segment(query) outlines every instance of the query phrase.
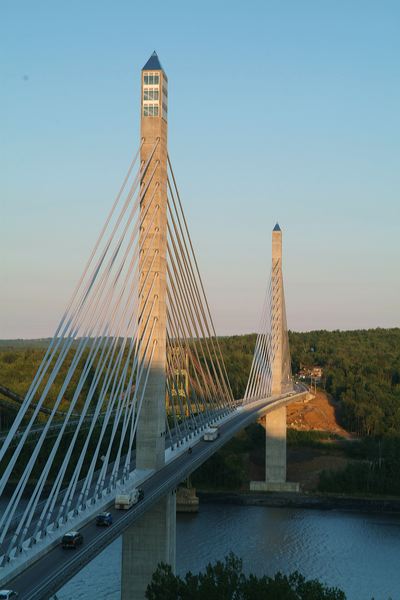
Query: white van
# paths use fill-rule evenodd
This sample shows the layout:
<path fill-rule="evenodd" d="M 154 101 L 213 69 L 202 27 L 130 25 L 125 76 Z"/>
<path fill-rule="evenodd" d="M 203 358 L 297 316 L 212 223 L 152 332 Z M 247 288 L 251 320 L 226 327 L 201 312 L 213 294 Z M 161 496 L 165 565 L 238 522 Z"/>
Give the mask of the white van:
<path fill-rule="evenodd" d="M 219 435 L 219 432 L 218 427 L 210 427 L 204 432 L 203 439 L 205 441 L 213 441 L 217 439 Z"/>
<path fill-rule="evenodd" d="M 130 508 L 140 500 L 143 498 L 143 490 L 138 488 L 134 488 L 131 490 L 121 490 L 116 494 L 115 501 L 115 508 L 117 509 L 126 510 Z"/>

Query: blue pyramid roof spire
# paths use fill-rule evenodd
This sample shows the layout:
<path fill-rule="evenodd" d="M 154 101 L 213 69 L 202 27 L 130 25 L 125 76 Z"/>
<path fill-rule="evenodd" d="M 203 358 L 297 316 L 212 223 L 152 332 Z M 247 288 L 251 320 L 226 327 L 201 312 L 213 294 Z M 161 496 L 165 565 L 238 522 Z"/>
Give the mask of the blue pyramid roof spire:
<path fill-rule="evenodd" d="M 278 223 L 277 222 L 273 229 L 273 231 L 281 231 L 281 229 Z"/>
<path fill-rule="evenodd" d="M 142 69 L 142 71 L 153 70 L 160 70 L 164 71 L 162 67 L 157 54 L 156 51 L 154 51 Z"/>

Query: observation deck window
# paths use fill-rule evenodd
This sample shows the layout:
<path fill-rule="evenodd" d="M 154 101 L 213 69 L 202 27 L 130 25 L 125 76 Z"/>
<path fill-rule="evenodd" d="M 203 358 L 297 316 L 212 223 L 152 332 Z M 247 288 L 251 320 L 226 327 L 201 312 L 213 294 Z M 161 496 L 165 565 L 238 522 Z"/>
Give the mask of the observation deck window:
<path fill-rule="evenodd" d="M 143 107 L 143 115 L 146 116 L 159 116 L 159 106 L 158 104 L 150 103 L 152 104 L 145 104 Z"/>
<path fill-rule="evenodd" d="M 157 74 L 147 74 L 145 75 L 144 76 L 144 85 L 158 85 L 159 83 L 159 75 Z"/>

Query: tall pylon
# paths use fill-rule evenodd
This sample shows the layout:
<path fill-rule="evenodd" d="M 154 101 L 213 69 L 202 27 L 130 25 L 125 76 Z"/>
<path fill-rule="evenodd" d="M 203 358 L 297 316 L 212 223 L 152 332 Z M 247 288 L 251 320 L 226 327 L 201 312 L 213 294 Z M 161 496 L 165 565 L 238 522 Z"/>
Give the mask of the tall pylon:
<path fill-rule="evenodd" d="M 140 359 L 145 362 L 151 361 L 149 376 L 145 386 L 137 433 L 136 452 L 136 469 L 160 469 L 165 463 L 165 440 L 166 348 L 167 206 L 167 90 L 168 80 L 155 51 L 143 68 L 141 78 L 141 186 L 139 256 L 139 319 Z M 144 600 L 147 586 L 159 562 L 169 563 L 175 569 L 176 541 L 176 496 L 174 491 L 161 500 L 123 534 L 122 561 L 122 600 Z"/>
<path fill-rule="evenodd" d="M 283 287 L 282 264 L 282 230 L 277 222 L 272 232 L 272 258 L 271 281 L 271 330 L 272 352 L 272 380 L 271 391 L 272 395 L 279 395 L 282 393 L 283 339 L 284 334 L 283 321 Z"/>
<path fill-rule="evenodd" d="M 139 285 L 140 293 L 139 330 L 141 359 L 147 362 L 149 355 L 153 352 L 152 364 L 143 399 L 138 426 L 136 464 L 138 469 L 159 469 L 164 463 L 165 439 L 164 434 L 165 430 L 166 350 L 166 269 L 167 235 L 167 78 L 155 51 L 142 69 L 141 88 L 141 195 L 140 212 L 141 218 L 139 244 Z M 149 319 L 148 334 L 143 334 Z M 150 338 L 152 347 L 147 347 Z"/>
<path fill-rule="evenodd" d="M 271 396 L 278 396 L 288 391 L 288 385 L 292 390 L 292 384 L 290 366 L 290 356 L 286 356 L 288 350 L 285 305 L 284 298 L 282 264 L 282 230 L 277 222 L 272 232 L 271 297 L 270 335 L 271 353 Z M 297 483 L 286 482 L 286 419 L 287 413 L 286 404 L 266 414 L 262 421 L 265 431 L 265 481 L 250 481 L 250 489 L 254 491 L 298 491 L 299 487 Z"/>

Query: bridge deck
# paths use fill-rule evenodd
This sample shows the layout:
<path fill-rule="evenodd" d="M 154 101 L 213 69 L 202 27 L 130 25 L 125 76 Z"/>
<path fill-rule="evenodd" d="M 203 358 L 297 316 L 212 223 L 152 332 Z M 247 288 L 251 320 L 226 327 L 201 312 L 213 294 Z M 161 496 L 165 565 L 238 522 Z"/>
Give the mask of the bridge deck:
<path fill-rule="evenodd" d="M 298 389 L 295 394 L 273 397 L 256 401 L 240 407 L 219 425 L 220 437 L 213 442 L 205 442 L 201 439 L 193 443 L 191 455 L 186 451 L 180 453 L 176 458 L 172 458 L 162 469 L 152 474 L 142 485 L 145 495 L 143 500 L 128 511 L 119 511 L 114 509 L 113 502 L 108 501 L 107 505 L 98 507 L 98 512 L 105 509 L 109 510 L 113 516 L 113 526 L 104 529 L 96 527 L 94 520 L 79 528 L 84 538 L 84 544 L 75 551 L 63 550 L 59 543 L 33 563 L 29 565 L 14 578 L 11 573 L 8 577 L 2 577 L 1 584 L 5 583 L 19 593 L 19 597 L 24 600 L 43 600 L 51 596 L 122 533 L 161 498 L 174 489 L 239 431 L 268 412 L 279 406 L 288 404 L 305 394 L 305 390 Z"/>

